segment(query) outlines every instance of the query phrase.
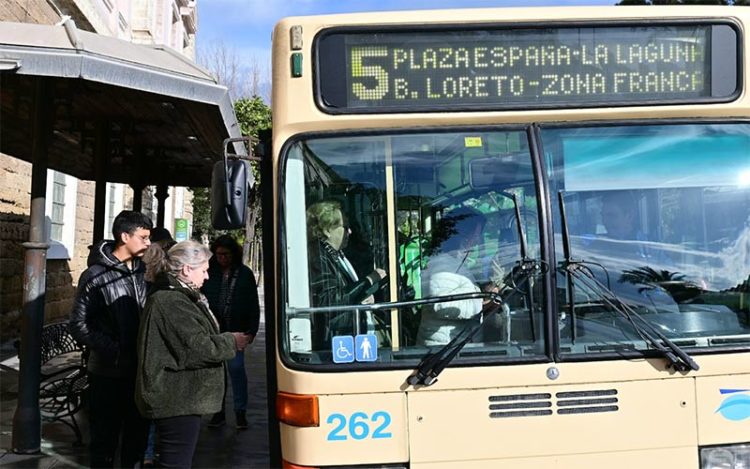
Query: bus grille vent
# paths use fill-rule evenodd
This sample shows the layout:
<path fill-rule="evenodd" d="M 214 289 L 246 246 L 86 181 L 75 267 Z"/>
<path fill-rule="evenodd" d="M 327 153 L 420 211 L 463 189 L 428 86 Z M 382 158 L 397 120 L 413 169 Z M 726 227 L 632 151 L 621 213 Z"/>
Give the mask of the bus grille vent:
<path fill-rule="evenodd" d="M 490 418 L 500 418 L 523 417 L 544 416 L 553 414 L 552 409 L 551 394 L 546 393 L 530 394 L 498 395 L 489 397 L 489 414 Z"/>
<path fill-rule="evenodd" d="M 618 404 L 617 389 L 608 389 L 606 390 L 564 392 L 556 393 L 557 403 L 557 413 L 561 415 L 572 414 L 615 412 L 619 410 Z"/>

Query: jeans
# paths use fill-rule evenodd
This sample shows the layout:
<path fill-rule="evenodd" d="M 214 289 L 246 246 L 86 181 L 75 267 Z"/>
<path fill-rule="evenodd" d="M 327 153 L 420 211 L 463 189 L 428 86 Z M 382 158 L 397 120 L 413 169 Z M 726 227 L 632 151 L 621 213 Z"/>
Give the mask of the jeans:
<path fill-rule="evenodd" d="M 247 380 L 244 359 L 244 351 L 238 351 L 233 359 L 227 360 L 228 373 L 230 377 L 233 391 L 234 412 L 245 412 L 247 408 L 248 395 Z M 226 397 L 226 385 L 225 387 L 225 399 Z M 224 409 L 224 403 L 222 403 L 222 409 Z"/>
<path fill-rule="evenodd" d="M 89 417 L 91 440 L 90 446 L 91 468 L 114 467 L 114 458 L 122 433 L 122 446 L 120 452 L 120 465 L 125 468 L 131 468 L 143 458 L 148 429 L 148 421 L 141 417 L 135 404 L 134 395 L 135 382 L 133 378 L 118 378 L 106 377 L 89 373 Z"/>
<path fill-rule="evenodd" d="M 172 417 L 154 420 L 159 435 L 160 449 L 160 467 L 169 468 L 190 468 L 200 432 L 201 416 L 197 415 L 187 415 L 183 416 Z"/>
<path fill-rule="evenodd" d="M 144 454 L 144 462 L 149 461 L 153 463 L 156 454 L 155 450 L 156 442 L 156 427 L 154 422 L 152 421 L 149 426 L 149 430 L 148 435 L 146 448 Z"/>

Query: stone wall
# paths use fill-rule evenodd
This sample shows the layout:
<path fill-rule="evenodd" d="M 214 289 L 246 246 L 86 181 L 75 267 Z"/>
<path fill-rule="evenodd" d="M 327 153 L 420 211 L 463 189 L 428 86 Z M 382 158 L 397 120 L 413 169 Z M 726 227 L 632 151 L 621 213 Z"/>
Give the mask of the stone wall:
<path fill-rule="evenodd" d="M 24 254 L 21 243 L 28 239 L 28 217 L 24 215 L 19 215 L 0 211 L 0 341 L 15 336 L 17 332 L 22 303 L 23 287 Z"/>
<path fill-rule="evenodd" d="M 0 341 L 15 336 L 18 326 L 21 309 L 23 292 L 24 248 L 20 244 L 28 240 L 30 196 L 31 165 L 22 161 L 0 153 L 0 210 Z"/>
<path fill-rule="evenodd" d="M 22 245 L 29 238 L 29 224 L 31 169 L 31 164 L 4 154 L 0 154 L 0 243 L 0 342 L 18 336 L 23 298 L 23 283 L 25 250 Z M 45 309 L 45 322 L 54 322 L 66 319 L 72 307 L 78 279 L 85 268 L 88 254 L 88 248 L 93 238 L 93 215 L 94 183 L 89 181 L 79 181 L 77 196 L 76 223 L 74 251 L 69 260 L 47 260 L 47 268 Z"/>
<path fill-rule="evenodd" d="M 5 21 L 42 24 L 54 24 L 60 21 L 60 17 L 51 5 L 47 1 L 31 0 L 4 0 L 0 2 L 0 20 Z"/>

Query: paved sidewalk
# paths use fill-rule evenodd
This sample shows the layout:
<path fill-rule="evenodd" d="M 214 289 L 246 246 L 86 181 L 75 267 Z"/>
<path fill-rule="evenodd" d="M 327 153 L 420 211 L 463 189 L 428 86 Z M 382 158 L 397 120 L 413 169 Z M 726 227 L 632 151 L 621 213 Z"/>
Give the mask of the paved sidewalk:
<path fill-rule="evenodd" d="M 262 319 L 259 334 L 255 341 L 246 351 L 246 364 L 249 391 L 248 416 L 249 428 L 245 430 L 236 430 L 232 408 L 231 384 L 227 394 L 227 422 L 223 427 L 211 428 L 204 426 L 210 416 L 205 416 L 194 460 L 194 468 L 269 468 L 269 458 L 267 428 L 266 375 L 265 368 L 265 329 Z M 62 423 L 42 423 L 41 453 L 33 455 L 19 455 L 12 452 L 12 421 L 15 410 L 18 388 L 18 371 L 10 367 L 0 365 L 0 468 L 79 468 L 88 466 L 88 452 L 86 447 L 73 447 L 74 433 Z M 88 441 L 87 417 L 82 411 L 77 416 L 84 435 L 84 442 Z M 0 353 L 0 361 L 11 357 L 14 352 L 6 346 Z"/>

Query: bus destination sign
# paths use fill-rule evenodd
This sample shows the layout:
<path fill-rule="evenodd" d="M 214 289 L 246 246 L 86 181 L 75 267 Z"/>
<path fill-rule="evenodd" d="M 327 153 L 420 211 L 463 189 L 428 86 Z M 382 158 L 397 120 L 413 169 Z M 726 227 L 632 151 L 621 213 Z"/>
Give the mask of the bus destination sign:
<path fill-rule="evenodd" d="M 642 104 L 713 101 L 730 98 L 737 92 L 737 32 L 727 25 L 682 24 L 677 25 L 583 27 L 528 29 L 467 30 L 402 32 L 351 32 L 326 34 L 318 43 L 318 83 L 323 107 L 359 112 L 391 112 L 452 109 L 504 109 L 508 108 Z M 714 83 L 716 75 L 722 77 L 722 84 Z"/>

